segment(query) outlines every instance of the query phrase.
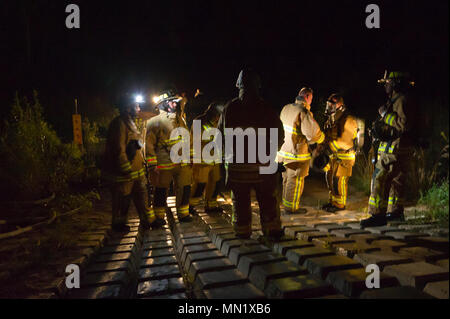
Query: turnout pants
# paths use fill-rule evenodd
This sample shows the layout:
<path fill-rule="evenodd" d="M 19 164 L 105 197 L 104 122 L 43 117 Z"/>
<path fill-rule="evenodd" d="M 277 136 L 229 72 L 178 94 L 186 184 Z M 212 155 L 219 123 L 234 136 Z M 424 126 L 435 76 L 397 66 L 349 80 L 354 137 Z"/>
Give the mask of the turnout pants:
<path fill-rule="evenodd" d="M 310 161 L 309 160 L 305 161 L 302 161 L 290 163 L 285 165 L 286 170 L 283 174 L 283 183 L 282 202 L 284 207 L 289 211 L 293 212 L 297 211 L 300 207 L 300 201 L 304 188 L 304 184 L 305 178 L 309 173 L 309 165 Z"/>
<path fill-rule="evenodd" d="M 205 193 L 205 208 L 214 208 L 218 207 L 217 199 L 218 185 L 217 185 L 221 178 L 220 173 L 220 165 L 194 164 L 193 167 L 193 181 L 191 193 L 191 197 L 189 203 L 191 206 L 195 206 L 199 204 L 203 196 L 203 193 Z"/>
<path fill-rule="evenodd" d="M 375 167 L 371 190 L 371 194 L 369 198 L 368 212 L 373 215 L 380 214 L 390 213 L 397 210 L 403 210 L 404 194 L 405 181 L 407 168 L 406 165 L 408 158 L 407 154 L 397 154 L 381 153 Z"/>
<path fill-rule="evenodd" d="M 153 208 L 149 207 L 147 201 L 147 191 L 145 178 L 141 178 L 131 181 L 114 183 L 110 189 L 112 197 L 112 224 L 115 225 L 125 224 L 127 221 L 128 213 L 131 201 L 133 201 L 140 218 L 141 223 L 145 225 L 149 225 L 155 220 L 155 216 Z"/>
<path fill-rule="evenodd" d="M 348 181 L 352 174 L 352 168 L 354 164 L 355 160 L 344 160 L 332 157 L 329 164 L 324 170 L 326 171 L 326 179 L 327 185 L 329 192 L 329 202 L 336 207 L 341 208 L 345 208 L 347 202 L 348 186 Z"/>
<path fill-rule="evenodd" d="M 167 205 L 167 191 L 172 181 L 174 182 L 174 186 L 176 197 L 176 207 L 178 218 L 186 217 L 189 213 L 189 201 L 192 177 L 192 170 L 190 166 L 184 166 L 178 165 L 169 169 L 161 169 L 153 173 L 152 179 L 155 183 L 154 204 L 153 203 L 156 218 L 160 219 L 164 219 Z"/>
<path fill-rule="evenodd" d="M 250 236 L 252 231 L 251 190 L 254 188 L 259 205 L 260 213 L 260 221 L 264 235 L 268 236 L 281 230 L 280 212 L 279 205 L 277 198 L 277 173 L 276 174 L 262 176 L 263 182 L 238 182 L 234 181 L 227 184 L 232 190 L 233 211 L 232 218 L 233 227 L 236 234 L 244 236 Z"/>

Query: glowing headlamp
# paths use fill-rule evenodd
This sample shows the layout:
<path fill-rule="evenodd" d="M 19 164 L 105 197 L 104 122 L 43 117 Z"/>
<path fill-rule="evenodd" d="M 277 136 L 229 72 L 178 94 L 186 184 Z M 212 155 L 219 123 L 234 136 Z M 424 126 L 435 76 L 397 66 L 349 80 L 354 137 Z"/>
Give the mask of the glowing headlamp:
<path fill-rule="evenodd" d="M 144 101 L 144 99 L 142 95 L 137 95 L 135 98 L 135 102 L 138 103 L 143 103 Z"/>

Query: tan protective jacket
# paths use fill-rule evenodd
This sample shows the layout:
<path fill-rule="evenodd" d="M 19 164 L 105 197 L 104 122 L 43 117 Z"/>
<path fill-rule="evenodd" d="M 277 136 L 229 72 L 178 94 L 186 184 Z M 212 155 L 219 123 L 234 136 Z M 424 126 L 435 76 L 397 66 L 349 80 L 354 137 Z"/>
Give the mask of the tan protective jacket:
<path fill-rule="evenodd" d="M 128 114 L 121 114 L 112 121 L 108 130 L 108 135 L 105 147 L 105 151 L 103 161 L 103 176 L 106 180 L 116 182 L 125 182 L 133 180 L 145 175 L 143 154 L 138 150 L 136 152 L 134 158 L 130 161 L 126 152 L 128 144 L 133 140 L 142 140 L 142 137 L 137 128 L 134 122 Z"/>
<path fill-rule="evenodd" d="M 411 131 L 413 124 L 413 119 L 412 121 L 413 114 L 408 113 L 413 111 L 408 104 L 407 98 L 404 94 L 395 92 L 391 99 L 391 105 L 388 109 L 382 120 L 386 124 L 395 128 L 398 132 L 400 136 L 396 139 L 391 142 L 381 142 L 378 149 L 378 153 L 398 153 L 401 149 L 409 147 L 413 144 L 410 138 L 405 134 Z"/>
<path fill-rule="evenodd" d="M 175 113 L 169 113 L 160 109 L 160 114 L 150 119 L 147 124 L 146 149 L 146 160 L 148 165 L 152 166 L 156 165 L 158 169 L 170 169 L 180 164 L 181 163 L 172 163 L 170 156 L 171 149 L 176 144 L 183 141 L 181 135 L 174 139 L 170 139 L 171 132 L 177 128 L 183 128 L 187 130 L 187 127 L 184 119 L 182 115 L 178 115 Z M 189 164 L 181 164 L 185 166 Z"/>
<path fill-rule="evenodd" d="M 343 160 L 355 160 L 355 154 L 354 146 L 355 146 L 354 142 L 357 137 L 358 129 L 358 124 L 356 118 L 349 114 L 344 113 L 339 117 L 334 124 L 335 125 L 331 125 L 327 122 L 325 126 L 330 128 L 326 132 L 326 137 L 328 144 L 330 148 L 333 153 L 333 157 Z"/>
<path fill-rule="evenodd" d="M 286 164 L 297 162 L 309 161 L 312 158 L 308 148 L 308 144 L 321 143 L 324 141 L 325 136 L 309 109 L 311 107 L 303 100 L 296 100 L 295 103 L 286 105 L 279 116 L 283 124 L 285 139 L 284 137 L 284 142 L 278 154 L 277 161 Z"/>
<path fill-rule="evenodd" d="M 218 123 L 213 123 L 209 120 L 209 116 L 206 113 L 196 117 L 194 120 L 198 120 L 201 121 L 201 131 L 200 136 L 194 136 L 194 126 L 192 122 L 190 134 L 191 138 L 191 148 L 193 148 L 193 144 L 194 138 L 197 139 L 201 139 L 201 145 L 200 152 L 202 152 L 205 146 L 206 145 L 210 143 L 212 141 L 214 141 L 214 136 L 211 136 L 210 140 L 203 140 L 202 137 L 204 132 L 209 130 L 212 128 L 218 128 Z M 215 162 L 212 162 L 206 163 L 203 158 L 203 155 L 202 158 L 202 163 L 199 165 L 211 165 L 218 164 L 222 161 Z M 194 153 L 195 149 L 193 149 Z M 195 153 L 191 154 L 194 155 Z M 198 164 L 193 164 L 196 165 Z"/>

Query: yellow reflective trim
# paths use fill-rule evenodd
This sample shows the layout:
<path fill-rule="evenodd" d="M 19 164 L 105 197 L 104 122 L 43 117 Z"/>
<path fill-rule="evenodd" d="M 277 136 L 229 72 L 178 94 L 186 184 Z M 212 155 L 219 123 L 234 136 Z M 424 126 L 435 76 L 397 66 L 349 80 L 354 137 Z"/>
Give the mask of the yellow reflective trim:
<path fill-rule="evenodd" d="M 302 135 L 301 131 L 285 124 L 283 124 L 283 127 L 285 131 L 291 134 L 296 135 Z"/>
<path fill-rule="evenodd" d="M 288 159 L 296 160 L 300 161 L 309 160 L 311 159 L 311 155 L 310 153 L 302 154 L 293 154 L 288 152 L 280 151 L 279 150 L 278 155 L 281 157 Z"/>
<path fill-rule="evenodd" d="M 132 167 L 130 163 L 128 161 L 127 163 L 121 164 L 120 167 L 122 171 L 128 171 L 132 169 Z"/>
<path fill-rule="evenodd" d="M 354 152 L 350 152 L 348 153 L 337 153 L 336 155 L 338 159 L 347 160 L 351 160 L 355 159 L 356 156 Z"/>
<path fill-rule="evenodd" d="M 322 132 L 320 132 L 320 136 L 318 141 L 316 142 L 319 144 L 320 144 L 324 141 L 325 137 L 325 134 Z"/>

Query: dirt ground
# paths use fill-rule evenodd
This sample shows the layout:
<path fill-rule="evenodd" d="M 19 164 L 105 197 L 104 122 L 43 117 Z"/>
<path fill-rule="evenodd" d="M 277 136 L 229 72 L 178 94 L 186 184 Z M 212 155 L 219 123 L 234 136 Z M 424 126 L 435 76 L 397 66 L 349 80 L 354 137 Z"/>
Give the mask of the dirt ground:
<path fill-rule="evenodd" d="M 40 230 L 31 232 L 9 239 L 2 240 L 0 244 L 0 298 L 37 298 L 44 297 L 48 292 L 53 290 L 56 284 L 64 275 L 66 265 L 72 263 L 75 256 L 79 256 L 81 248 L 76 245 L 81 234 L 109 225 L 111 221 L 110 195 L 107 189 L 100 189 L 101 200 L 95 202 L 92 210 L 78 213 L 74 215 L 58 219 L 52 224 Z M 328 193 L 324 175 L 312 172 L 305 180 L 305 187 L 301 202 L 301 206 L 308 208 L 308 213 L 305 217 L 335 220 L 339 218 L 355 218 L 360 219 L 367 216 L 366 211 L 368 196 L 354 188 L 350 178 L 347 210 L 333 214 L 321 211 L 319 207 L 328 201 Z M 137 214 L 132 204 L 129 214 L 130 218 L 137 218 Z M 282 216 L 283 220 L 290 217 Z"/>
<path fill-rule="evenodd" d="M 39 298 L 43 297 L 55 288 L 58 281 L 64 276 L 66 265 L 72 263 L 76 257 L 80 255 L 81 248 L 76 245 L 81 233 L 97 229 L 110 223 L 111 217 L 108 194 L 102 191 L 102 200 L 95 202 L 92 211 L 82 211 L 73 215 L 56 219 L 53 223 L 35 231 L 31 231 L 15 237 L 1 240 L 0 245 L 0 298 Z"/>

